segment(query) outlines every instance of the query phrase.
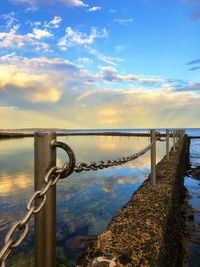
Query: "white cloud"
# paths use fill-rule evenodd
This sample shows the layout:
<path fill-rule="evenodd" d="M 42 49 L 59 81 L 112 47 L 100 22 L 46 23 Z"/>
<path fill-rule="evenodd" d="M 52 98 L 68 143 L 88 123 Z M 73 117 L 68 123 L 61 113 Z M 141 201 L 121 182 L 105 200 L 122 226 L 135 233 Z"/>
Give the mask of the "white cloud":
<path fill-rule="evenodd" d="M 88 48 L 88 52 L 92 55 L 96 56 L 99 60 L 110 65 L 115 66 L 118 64 L 116 63 L 123 62 L 123 59 L 122 58 L 110 57 L 102 54 L 95 49 L 93 49 L 89 47 Z"/>
<path fill-rule="evenodd" d="M 4 19 L 6 22 L 6 27 L 9 28 L 10 28 L 19 23 L 19 20 L 14 17 L 15 15 L 15 13 L 13 12 L 11 12 L 7 14 L 3 14 L 0 18 Z"/>
<path fill-rule="evenodd" d="M 50 22 L 46 22 L 44 23 L 44 27 L 49 28 L 59 28 L 62 21 L 62 18 L 59 16 L 55 16 Z"/>
<path fill-rule="evenodd" d="M 130 24 L 131 22 L 132 24 L 133 19 L 131 18 L 129 19 L 115 19 L 114 22 L 118 23 L 118 24 L 126 26 Z"/>
<path fill-rule="evenodd" d="M 71 27 L 67 27 L 66 30 L 66 35 L 61 38 L 60 39 L 57 44 L 62 50 L 66 50 L 74 45 L 85 45 L 83 46 L 89 45 L 93 43 L 95 39 L 100 38 L 106 38 L 107 36 L 107 31 L 105 28 L 100 31 L 99 32 L 96 28 L 92 27 L 90 32 L 89 34 L 82 32 L 73 30 Z"/>
<path fill-rule="evenodd" d="M 88 9 L 87 11 L 89 12 L 93 12 L 101 10 L 102 8 L 98 6 L 94 6 L 94 7 Z"/>
<path fill-rule="evenodd" d="M 48 38 L 53 36 L 53 34 L 52 34 L 46 30 L 38 29 L 39 28 L 34 28 L 33 31 L 33 33 L 28 33 L 27 36 L 31 38 L 39 39 L 44 38 Z"/>
<path fill-rule="evenodd" d="M 99 53 L 98 59 L 104 62 L 105 63 L 115 66 L 117 65 L 116 62 L 117 61 L 122 61 L 117 59 L 119 58 L 114 58 L 110 57 L 100 54 Z"/>
<path fill-rule="evenodd" d="M 31 34 L 25 35 L 17 34 L 17 31 L 18 27 L 14 27 L 8 32 L 0 32 L 0 47 L 5 48 L 19 48 L 19 49 L 23 47 L 23 49 L 32 46 L 40 48 L 40 50 L 46 51 L 49 50 L 49 46 L 47 43 L 35 41 L 38 40 L 40 35 L 48 35 L 48 33 L 41 32 L 35 31 L 35 34 Z"/>
<path fill-rule="evenodd" d="M 47 4 L 52 4 L 52 0 L 11 0 L 14 2 L 20 4 L 27 4 L 33 7 L 39 6 L 40 4 L 44 4 L 49 5 Z M 65 4 L 66 6 L 73 7 L 87 7 L 89 6 L 82 1 L 80 0 L 54 0 L 55 5 L 58 2 Z"/>
<path fill-rule="evenodd" d="M 67 37 L 70 42 L 80 45 L 88 45 L 93 43 L 96 38 L 106 38 L 107 36 L 107 32 L 105 28 L 101 31 L 102 32 L 97 31 L 97 29 L 93 27 L 91 30 L 90 34 L 83 33 L 79 31 L 74 31 L 71 27 L 67 27 L 66 32 L 66 39 Z"/>
<path fill-rule="evenodd" d="M 69 6 L 79 7 L 83 6 L 87 7 L 89 6 L 82 1 L 80 0 L 58 0 L 58 1 L 63 3 Z"/>
<path fill-rule="evenodd" d="M 92 62 L 92 59 L 88 58 L 84 57 L 86 58 L 78 58 L 78 61 L 84 63 L 88 63 Z"/>

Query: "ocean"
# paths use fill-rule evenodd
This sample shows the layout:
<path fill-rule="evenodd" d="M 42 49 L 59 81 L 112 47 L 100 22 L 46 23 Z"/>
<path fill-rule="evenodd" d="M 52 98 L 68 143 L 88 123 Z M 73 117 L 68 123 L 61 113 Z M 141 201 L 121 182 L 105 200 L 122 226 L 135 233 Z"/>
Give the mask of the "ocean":
<path fill-rule="evenodd" d="M 74 173 L 69 177 L 59 181 L 57 188 L 57 256 L 61 258 L 74 262 L 84 251 L 88 243 L 83 240 L 90 240 L 100 233 L 107 225 L 120 208 L 129 200 L 132 195 L 148 176 L 150 172 L 150 151 L 144 155 L 133 161 L 120 166 L 102 170 L 78 173 Z M 17 221 L 24 215 L 26 208 L 26 204 L 34 190 L 33 171 L 34 173 L 34 157 L 33 138 L 21 138 L 19 139 L 5 139 L 0 140 L 0 219 L 0 247 L 2 246 L 6 234 L 13 222 Z M 71 146 L 75 153 L 77 162 L 86 162 L 113 159 L 129 155 L 142 149 L 148 145 L 150 141 L 148 137 L 90 136 L 63 136 L 57 138 Z M 33 253 L 34 235 L 33 222 L 32 220 L 30 230 L 25 242 L 16 251 L 15 256 L 11 255 L 10 259 L 16 262 L 21 261 L 21 256 L 23 253 L 23 261 L 32 257 Z M 190 153 L 190 159 L 192 167 L 200 166 L 200 140 L 194 138 L 191 142 Z M 165 142 L 160 142 L 157 146 L 157 163 L 161 160 L 165 154 Z M 107 131 L 139 132 L 149 132 L 149 129 L 110 129 Z M 61 166 L 65 160 L 65 153 L 59 150 L 57 157 L 57 165 Z M 187 129 L 186 133 L 191 136 L 200 135 L 200 129 Z M 162 133 L 165 129 L 157 129 Z M 104 132 L 107 130 L 93 130 Z M 91 130 L 84 130 L 85 133 Z M 172 146 L 172 139 L 169 144 Z"/>

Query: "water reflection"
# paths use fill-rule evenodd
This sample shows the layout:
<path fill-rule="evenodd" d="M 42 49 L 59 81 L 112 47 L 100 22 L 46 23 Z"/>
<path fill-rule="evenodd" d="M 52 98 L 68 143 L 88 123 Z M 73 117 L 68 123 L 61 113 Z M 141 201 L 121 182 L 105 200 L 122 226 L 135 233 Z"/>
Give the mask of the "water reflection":
<path fill-rule="evenodd" d="M 105 228 L 113 216 L 130 198 L 133 193 L 148 175 L 150 168 L 150 157 L 149 152 L 136 160 L 120 166 L 97 171 L 85 172 L 79 174 L 75 173 L 68 178 L 60 181 L 57 187 L 57 236 L 58 254 L 65 257 L 69 252 L 69 241 L 76 236 L 96 235 Z M 17 220 L 24 214 L 26 201 L 28 200 L 33 191 L 33 138 L 25 138 L 23 139 L 9 139 L 0 141 L 0 200 L 1 204 L 0 209 L 0 244 L 3 244 L 3 239 L 12 222 Z M 76 154 L 77 162 L 84 161 L 92 161 L 114 159 L 129 155 L 142 149 L 149 144 L 149 138 L 128 137 L 78 136 L 58 137 L 58 139 L 69 144 Z M 165 143 L 159 143 L 157 146 L 157 162 L 165 155 Z M 59 150 L 58 155 L 58 164 L 61 165 L 66 159 L 66 155 L 64 151 Z M 26 244 L 27 248 L 32 246 L 33 240 L 32 236 L 33 232 L 33 228 L 31 228 L 31 233 Z"/>

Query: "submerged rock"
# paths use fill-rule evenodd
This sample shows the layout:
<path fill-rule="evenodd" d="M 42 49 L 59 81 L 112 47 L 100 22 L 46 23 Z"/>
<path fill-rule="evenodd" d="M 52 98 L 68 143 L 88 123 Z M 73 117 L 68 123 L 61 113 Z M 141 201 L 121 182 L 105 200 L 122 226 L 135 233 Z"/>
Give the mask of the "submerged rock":
<path fill-rule="evenodd" d="M 200 166 L 198 166 L 196 167 L 191 169 L 190 174 L 193 178 L 200 180 Z"/>

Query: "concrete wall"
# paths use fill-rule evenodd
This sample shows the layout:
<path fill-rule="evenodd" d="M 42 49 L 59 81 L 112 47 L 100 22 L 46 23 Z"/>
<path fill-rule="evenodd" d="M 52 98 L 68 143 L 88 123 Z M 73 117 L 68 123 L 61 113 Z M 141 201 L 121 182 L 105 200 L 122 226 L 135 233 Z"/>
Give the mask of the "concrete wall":
<path fill-rule="evenodd" d="M 182 206 L 184 199 L 184 191 L 183 178 L 188 166 L 189 141 L 186 135 L 177 152 L 170 151 L 170 159 L 167 163 L 165 158 L 158 163 L 156 168 L 157 172 L 157 184 L 153 187 L 150 182 L 150 177 L 145 181 L 139 189 L 135 192 L 130 200 L 118 213 L 112 220 L 105 231 L 100 234 L 95 242 L 89 248 L 86 254 L 77 261 L 77 266 L 150 266 L 154 267 L 177 266 L 182 266 L 183 254 L 183 245 L 182 241 L 184 225 Z"/>

